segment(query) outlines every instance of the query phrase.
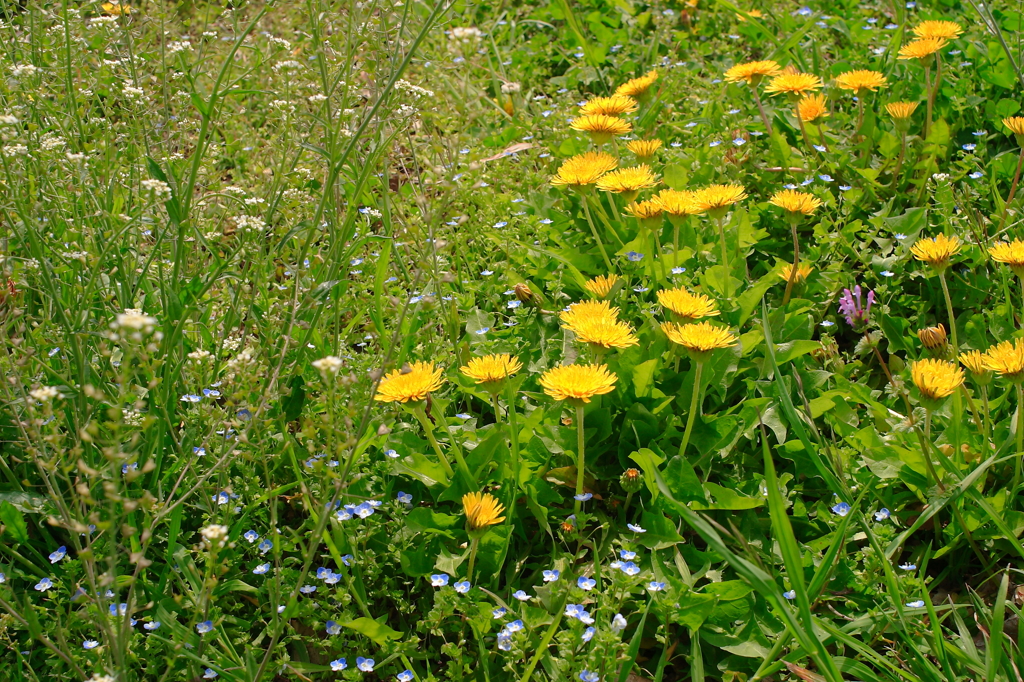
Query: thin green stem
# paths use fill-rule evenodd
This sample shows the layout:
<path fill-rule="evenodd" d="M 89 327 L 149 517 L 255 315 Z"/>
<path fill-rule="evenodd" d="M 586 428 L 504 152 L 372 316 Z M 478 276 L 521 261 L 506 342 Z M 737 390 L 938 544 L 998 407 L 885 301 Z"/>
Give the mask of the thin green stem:
<path fill-rule="evenodd" d="M 441 449 L 433 433 L 433 426 L 426 415 L 422 402 L 414 408 L 413 413 L 422 426 L 427 437 L 442 467 L 450 478 L 454 478 L 454 472 L 447 458 Z"/>
<path fill-rule="evenodd" d="M 581 502 L 580 497 L 583 493 L 584 483 L 585 449 L 584 410 L 583 405 L 581 404 L 576 406 L 577 437 L 577 475 L 574 508 L 574 514 L 579 515 L 581 508 Z"/>
<path fill-rule="evenodd" d="M 512 454 L 514 479 L 513 494 L 512 502 L 514 503 L 520 483 L 520 456 L 518 436 L 519 436 L 516 415 L 515 403 L 516 393 L 510 386 L 507 399 L 507 411 L 510 434 L 510 441 Z M 510 505 L 510 512 L 512 507 L 514 505 Z"/>
<path fill-rule="evenodd" d="M 751 88 L 753 97 L 767 132 L 770 137 L 773 133 L 773 130 L 769 119 L 766 114 L 756 85 L 752 84 Z"/>
<path fill-rule="evenodd" d="M 951 299 L 945 276 L 945 269 L 939 273 L 940 281 L 943 292 L 945 303 L 947 310 L 950 328 L 950 336 L 953 348 L 953 354 L 955 358 L 958 355 L 959 351 L 958 337 L 957 332 Z"/>
<path fill-rule="evenodd" d="M 695 361 L 695 371 L 694 382 L 692 390 L 690 407 L 682 441 L 680 446 L 679 453 L 680 457 L 684 456 L 690 438 L 697 414 L 701 407 L 702 389 L 702 376 L 703 362 Z"/>
<path fill-rule="evenodd" d="M 936 449 L 932 441 L 931 434 L 931 421 L 932 411 L 926 408 L 924 430 L 922 444 L 922 453 L 930 481 L 942 490 L 943 486 L 935 469 L 932 460 L 932 450 Z"/>
<path fill-rule="evenodd" d="M 729 265 L 728 252 L 724 229 L 724 216 L 715 218 L 719 235 L 722 258 L 722 264 L 725 268 L 725 291 L 726 297 L 731 297 L 731 271 Z"/>
<path fill-rule="evenodd" d="M 997 233 L 1002 231 L 1006 219 L 1007 211 L 1015 196 L 1024 163 L 1024 147 L 1021 147 L 1017 167 L 1011 186 L 1010 192 L 1004 206 L 1001 216 L 999 226 Z"/>
<path fill-rule="evenodd" d="M 1015 494 L 1021 477 L 1022 453 L 1024 450 L 1024 384 L 1017 384 L 1017 413 L 1016 438 L 1016 455 L 1014 459 L 1014 474 L 1013 483 L 1010 489 L 1010 495 Z"/>
<path fill-rule="evenodd" d="M 906 148 L 907 136 L 905 131 L 901 131 L 901 145 L 897 163 L 894 169 L 891 186 L 894 190 L 898 186 L 899 178 L 905 156 Z"/>
<path fill-rule="evenodd" d="M 469 562 L 468 569 L 467 579 L 471 584 L 473 581 L 475 563 L 479 545 L 479 538 L 474 537 L 471 541 Z"/>
<path fill-rule="evenodd" d="M 796 280 L 800 262 L 799 243 L 796 220 L 790 220 L 794 250 L 794 258 L 792 268 L 787 283 L 782 304 L 784 308 L 789 302 L 793 286 Z"/>
<path fill-rule="evenodd" d="M 926 105 L 926 118 L 924 128 L 924 139 L 927 140 L 930 132 L 932 117 L 932 112 L 933 102 L 929 86 L 930 82 L 930 66 L 926 65 L 924 67 L 924 77 L 926 89 L 929 89 Z"/>
<path fill-rule="evenodd" d="M 492 405 L 495 417 L 495 423 L 500 426 L 501 422 L 501 416 L 499 400 L 497 391 L 491 394 L 492 401 Z"/>
<path fill-rule="evenodd" d="M 609 272 L 612 272 L 612 265 L 602 240 L 597 230 L 590 211 L 588 199 L 585 195 L 581 197 L 586 218 L 594 238 L 598 246 L 604 261 Z"/>
<path fill-rule="evenodd" d="M 987 385 L 981 386 L 983 411 L 985 446 L 987 451 L 990 440 L 992 428 Z"/>

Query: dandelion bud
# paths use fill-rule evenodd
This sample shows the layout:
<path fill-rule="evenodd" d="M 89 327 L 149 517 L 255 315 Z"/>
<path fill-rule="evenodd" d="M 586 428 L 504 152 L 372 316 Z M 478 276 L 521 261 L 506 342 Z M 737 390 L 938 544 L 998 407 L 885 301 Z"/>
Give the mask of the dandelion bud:
<path fill-rule="evenodd" d="M 513 287 L 516 298 L 520 301 L 526 304 L 536 304 L 536 299 L 533 293 L 527 284 L 523 283 L 518 283 Z"/>
<path fill-rule="evenodd" d="M 941 357 L 945 355 L 947 347 L 947 333 L 942 323 L 937 326 L 925 328 L 918 331 L 917 334 L 924 347 L 935 357 Z"/>
<path fill-rule="evenodd" d="M 620 484 L 627 493 L 635 493 L 641 490 L 643 483 L 642 474 L 637 468 L 628 468 L 620 477 Z"/>

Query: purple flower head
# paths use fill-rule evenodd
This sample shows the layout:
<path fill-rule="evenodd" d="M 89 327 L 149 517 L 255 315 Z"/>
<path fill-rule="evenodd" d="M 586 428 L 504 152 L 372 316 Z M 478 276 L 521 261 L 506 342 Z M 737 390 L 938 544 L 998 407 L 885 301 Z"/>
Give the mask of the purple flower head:
<path fill-rule="evenodd" d="M 866 305 L 862 305 L 862 288 L 858 285 L 852 290 L 844 288 L 844 293 L 839 302 L 840 313 L 844 315 L 847 323 L 856 329 L 861 329 L 867 325 L 871 306 L 876 301 L 874 293 L 871 289 L 867 292 Z"/>

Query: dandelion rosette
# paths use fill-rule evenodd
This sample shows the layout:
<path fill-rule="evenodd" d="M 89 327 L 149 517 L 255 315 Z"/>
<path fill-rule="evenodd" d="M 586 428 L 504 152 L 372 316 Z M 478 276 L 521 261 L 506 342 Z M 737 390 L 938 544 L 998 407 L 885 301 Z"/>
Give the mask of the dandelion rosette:
<path fill-rule="evenodd" d="M 804 96 L 797 102 L 797 112 L 801 120 L 805 122 L 813 122 L 819 119 L 830 116 L 827 105 L 827 101 L 824 95 L 818 94 Z"/>
<path fill-rule="evenodd" d="M 1004 341 L 988 349 L 984 355 L 984 367 L 989 370 L 995 372 L 1014 383 L 1024 383 L 1024 340 L 1016 339 L 1012 341 Z"/>
<path fill-rule="evenodd" d="M 617 165 L 616 159 L 608 153 L 592 151 L 569 158 L 560 166 L 556 175 L 551 178 L 552 185 L 559 186 L 570 186 L 577 189 L 595 183 L 606 173 L 614 169 Z"/>
<path fill-rule="evenodd" d="M 636 156 L 641 161 L 651 158 L 663 144 L 660 139 L 652 139 L 650 140 L 633 140 L 626 143 L 626 148 Z"/>
<path fill-rule="evenodd" d="M 388 373 L 381 381 L 377 388 L 374 399 L 381 402 L 397 402 L 406 403 L 411 401 L 416 402 L 424 400 L 428 394 L 439 389 L 443 382 L 441 375 L 443 371 L 439 368 L 435 369 L 432 362 L 415 362 L 405 368 Z"/>
<path fill-rule="evenodd" d="M 856 330 L 861 330 L 867 325 L 871 307 L 876 301 L 874 291 L 868 290 L 866 298 L 866 305 L 862 305 L 862 288 L 857 284 L 853 290 L 844 289 L 844 293 L 839 302 L 839 311 L 844 316 L 847 323 Z"/>
<path fill-rule="evenodd" d="M 950 259 L 961 250 L 961 243 L 957 236 L 948 237 L 942 233 L 933 238 L 921 238 L 911 248 L 911 252 L 917 260 L 924 262 L 937 270 L 943 270 L 950 265 Z"/>
<path fill-rule="evenodd" d="M 637 111 L 638 107 L 637 101 L 631 97 L 620 95 L 614 95 L 610 97 L 597 97 L 588 101 L 580 107 L 580 114 L 584 116 L 598 114 L 608 116 L 619 116 Z"/>
<path fill-rule="evenodd" d="M 839 75 L 835 80 L 835 85 L 841 89 L 853 91 L 859 95 L 866 91 L 874 92 L 880 88 L 884 88 L 887 84 L 887 79 L 882 73 L 870 70 L 854 70 Z"/>
<path fill-rule="evenodd" d="M 559 366 L 548 370 L 540 377 L 540 383 L 546 394 L 557 400 L 566 400 L 575 405 L 589 403 L 594 396 L 606 394 L 612 392 L 618 376 L 609 372 L 607 366 L 599 364 L 581 365 L 573 364 Z"/>
<path fill-rule="evenodd" d="M 620 279 L 616 274 L 608 274 L 595 277 L 587 281 L 584 285 L 587 291 L 600 299 L 608 298 L 613 288 Z"/>
<path fill-rule="evenodd" d="M 714 301 L 704 294 L 693 294 L 681 287 L 671 289 L 661 290 L 657 292 L 658 301 L 664 308 L 670 311 L 675 319 L 682 322 L 688 322 L 705 317 L 716 316 L 720 314 Z"/>
<path fill-rule="evenodd" d="M 652 85 L 656 82 L 658 75 L 657 70 L 652 70 L 642 76 L 632 79 L 618 86 L 614 94 L 642 99 L 646 98 Z"/>
<path fill-rule="evenodd" d="M 786 189 L 775 193 L 770 199 L 769 203 L 786 211 L 787 215 L 791 216 L 808 216 L 813 214 L 822 204 L 821 200 L 811 194 L 800 192 L 796 190 Z"/>
<path fill-rule="evenodd" d="M 1008 265 L 1013 272 L 1019 277 L 1024 278 L 1024 243 L 1019 239 L 1015 239 L 1011 242 L 1000 242 L 995 244 L 989 248 L 989 254 L 994 261 Z"/>
<path fill-rule="evenodd" d="M 715 326 L 708 322 L 681 325 L 666 321 L 661 327 L 671 341 L 683 347 L 696 362 L 703 362 L 716 350 L 735 346 L 738 340 L 729 329 Z"/>
<path fill-rule="evenodd" d="M 904 45 L 898 52 L 898 60 L 904 60 L 917 59 L 925 63 L 929 61 L 935 53 L 941 50 L 947 45 L 948 41 L 943 38 L 932 37 L 930 38 L 920 38 Z"/>
<path fill-rule="evenodd" d="M 496 387 L 506 379 L 514 375 L 522 369 L 522 364 L 517 358 L 508 354 L 490 354 L 485 356 L 473 358 L 460 368 L 461 373 L 480 384 Z"/>
<path fill-rule="evenodd" d="M 762 78 L 778 76 L 781 72 L 781 67 L 776 61 L 770 60 L 764 60 L 762 61 L 754 61 L 736 65 L 727 70 L 724 75 L 724 79 L 729 82 L 736 82 L 743 81 L 751 85 L 757 85 Z"/>
<path fill-rule="evenodd" d="M 948 40 L 956 39 L 962 34 L 963 30 L 961 26 L 957 23 L 952 21 L 936 20 L 928 20 L 922 22 L 913 28 L 912 31 L 918 38 L 936 38 Z"/>
<path fill-rule="evenodd" d="M 603 144 L 609 141 L 614 137 L 629 134 L 632 130 L 632 126 L 629 122 L 617 117 L 600 114 L 590 114 L 581 116 L 571 121 L 569 127 L 575 130 L 588 133 L 595 144 Z"/>
<path fill-rule="evenodd" d="M 911 368 L 911 379 L 920 392 L 926 403 L 932 403 L 925 406 L 934 410 L 934 403 L 951 395 L 958 387 L 964 383 L 965 377 L 963 370 L 954 363 L 938 359 L 926 359 L 913 362 Z"/>
<path fill-rule="evenodd" d="M 461 500 L 470 532 L 485 530 L 490 526 L 503 522 L 506 518 L 500 515 L 504 512 L 504 506 L 492 495 L 488 493 L 472 492 L 464 495 Z"/>
<path fill-rule="evenodd" d="M 821 89 L 824 85 L 817 75 L 802 73 L 783 73 L 771 79 L 765 91 L 770 94 L 785 94 L 790 96 L 799 97 L 807 93 Z"/>

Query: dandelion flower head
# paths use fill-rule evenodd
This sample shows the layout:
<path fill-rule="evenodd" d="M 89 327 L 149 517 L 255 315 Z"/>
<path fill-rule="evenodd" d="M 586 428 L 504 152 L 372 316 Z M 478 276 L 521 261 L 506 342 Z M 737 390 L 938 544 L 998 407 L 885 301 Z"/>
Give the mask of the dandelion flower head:
<path fill-rule="evenodd" d="M 790 214 L 812 215 L 816 209 L 822 205 L 822 201 L 813 195 L 795 190 L 786 189 L 778 192 L 773 195 L 769 201 L 769 203 L 783 209 Z"/>
<path fill-rule="evenodd" d="M 963 370 L 955 364 L 944 360 L 932 359 L 924 359 L 913 363 L 911 369 L 912 381 L 924 397 L 931 400 L 938 400 L 949 396 L 963 383 L 965 378 Z"/>
<path fill-rule="evenodd" d="M 473 492 L 465 494 L 462 498 L 463 509 L 466 516 L 470 530 L 479 530 L 503 522 L 506 518 L 501 515 L 504 510 L 503 506 L 495 497 L 488 493 Z"/>
<path fill-rule="evenodd" d="M 912 41 L 900 48 L 898 55 L 898 59 L 902 60 L 917 59 L 925 60 L 946 46 L 948 41 L 943 38 L 934 37 L 932 38 L 922 38 Z"/>
<path fill-rule="evenodd" d="M 614 94 L 632 97 L 641 97 L 645 95 L 657 79 L 658 75 L 657 70 L 651 70 L 643 76 L 629 80 L 618 86 Z"/>
<path fill-rule="evenodd" d="M 651 139 L 649 140 L 633 140 L 626 143 L 626 148 L 640 159 L 646 159 L 652 157 L 663 144 L 660 139 Z"/>
<path fill-rule="evenodd" d="M 615 284 L 619 281 L 619 277 L 614 274 L 608 274 L 595 277 L 587 281 L 584 286 L 588 292 L 600 299 L 607 298 Z"/>
<path fill-rule="evenodd" d="M 1009 117 L 1002 120 L 1003 125 L 1016 135 L 1024 135 L 1024 117 Z"/>
<path fill-rule="evenodd" d="M 631 97 L 620 95 L 614 95 L 610 97 L 597 97 L 588 101 L 580 107 L 580 114 L 584 116 L 598 114 L 608 116 L 621 116 L 622 114 L 635 112 L 638 108 L 638 103 Z"/>
<path fill-rule="evenodd" d="M 566 324 L 566 328 L 572 331 L 580 341 L 605 349 L 614 348 L 624 348 L 639 345 L 639 341 L 630 326 L 624 322 L 617 320 L 600 317 L 578 319 L 572 326 Z"/>
<path fill-rule="evenodd" d="M 920 23 L 912 29 L 913 33 L 919 38 L 938 38 L 948 40 L 957 39 L 963 32 L 962 28 L 957 22 L 938 20 L 928 20 Z"/>
<path fill-rule="evenodd" d="M 434 368 L 433 362 L 414 362 L 408 367 L 390 372 L 383 378 L 377 388 L 374 399 L 383 402 L 406 402 L 424 400 L 428 394 L 440 388 L 443 382 L 441 378 L 442 370 Z"/>
<path fill-rule="evenodd" d="M 495 383 L 512 376 L 522 369 L 522 364 L 517 358 L 508 354 L 491 354 L 470 359 L 465 366 L 460 368 L 461 373 L 481 384 Z"/>
<path fill-rule="evenodd" d="M 694 192 L 692 204 L 699 212 L 711 211 L 726 208 L 746 198 L 746 193 L 744 187 L 737 185 L 712 185 Z"/>
<path fill-rule="evenodd" d="M 880 72 L 869 70 L 854 70 L 842 74 L 835 79 L 836 86 L 842 89 L 854 91 L 859 94 L 865 91 L 875 91 L 880 88 L 884 88 L 887 83 L 886 77 Z"/>
<path fill-rule="evenodd" d="M 647 164 L 641 164 L 635 167 L 617 169 L 606 174 L 599 179 L 597 183 L 598 189 L 615 193 L 634 193 L 644 189 L 653 188 L 658 182 L 658 178 Z"/>
<path fill-rule="evenodd" d="M 697 357 L 701 359 L 714 350 L 736 346 L 737 339 L 728 329 L 715 326 L 708 322 L 681 325 L 666 321 L 661 327 L 671 341 L 694 353 Z"/>
<path fill-rule="evenodd" d="M 555 367 L 545 372 L 540 379 L 540 383 L 546 394 L 558 400 L 569 400 L 575 402 L 589 403 L 594 396 L 610 393 L 614 388 L 617 377 L 608 371 L 607 366 L 595 364 L 587 365 L 572 364 Z"/>
<path fill-rule="evenodd" d="M 823 83 L 817 75 L 802 73 L 788 73 L 785 72 L 773 78 L 769 83 L 765 91 L 771 94 L 778 94 L 782 93 L 795 96 L 801 96 L 809 92 L 821 89 Z"/>
<path fill-rule="evenodd" d="M 956 236 L 948 237 L 942 233 L 933 238 L 923 238 L 919 240 L 911 247 L 911 251 L 917 260 L 924 262 L 937 269 L 943 269 L 949 265 L 951 257 L 957 254 L 961 248 L 960 240 Z"/>
<path fill-rule="evenodd" d="M 781 74 L 781 68 L 779 64 L 772 60 L 765 60 L 763 61 L 754 61 L 736 65 L 727 70 L 724 75 L 724 79 L 729 82 L 735 82 L 744 81 L 749 84 L 755 84 L 765 77 L 773 77 Z"/>
<path fill-rule="evenodd" d="M 569 125 L 574 130 L 590 134 L 593 141 L 600 144 L 608 141 L 613 137 L 627 134 L 632 131 L 632 124 L 618 117 L 601 114 L 590 114 L 581 116 L 571 121 Z"/>
<path fill-rule="evenodd" d="M 885 108 L 888 114 L 895 120 L 904 120 L 909 119 L 918 106 L 918 102 L 910 102 L 900 101 L 886 104 Z"/>
<path fill-rule="evenodd" d="M 714 301 L 704 294 L 693 294 L 682 287 L 670 289 L 658 290 L 657 296 L 659 303 L 677 317 L 687 321 L 691 321 L 705 317 L 716 316 L 720 314 Z"/>
<path fill-rule="evenodd" d="M 584 322 L 596 319 L 616 320 L 618 315 L 618 308 L 613 307 L 606 301 L 600 300 L 598 301 L 584 301 L 571 304 L 568 309 L 560 313 L 560 319 L 570 328 L 580 322 Z"/>
<path fill-rule="evenodd" d="M 663 213 L 663 208 L 660 203 L 653 199 L 648 201 L 633 202 L 625 206 L 625 212 L 641 220 L 653 220 L 661 217 Z"/>
<path fill-rule="evenodd" d="M 798 283 L 803 281 L 810 275 L 814 268 L 808 265 L 803 265 L 796 267 L 795 277 L 793 274 L 794 264 L 788 264 L 782 268 L 779 273 L 780 278 L 788 282 L 792 276 L 794 283 Z"/>
<path fill-rule="evenodd" d="M 567 159 L 560 167 L 556 175 L 552 177 L 551 182 L 555 186 L 564 185 L 579 187 L 594 184 L 606 173 L 614 169 L 617 164 L 616 159 L 608 153 L 595 151 L 591 151 Z"/>
<path fill-rule="evenodd" d="M 825 96 L 820 94 L 806 95 L 797 102 L 797 112 L 803 122 L 811 122 L 830 116 Z"/>
<path fill-rule="evenodd" d="M 1011 242 L 998 242 L 989 248 L 989 254 L 994 261 L 1008 265 L 1013 272 L 1020 277 L 1024 277 L 1024 243 L 1019 239 L 1015 239 Z"/>
<path fill-rule="evenodd" d="M 1024 340 L 1019 339 L 1012 341 L 1005 341 L 990 348 L 984 353 L 984 368 L 996 372 L 1002 376 L 1016 383 L 1024 382 Z"/>

